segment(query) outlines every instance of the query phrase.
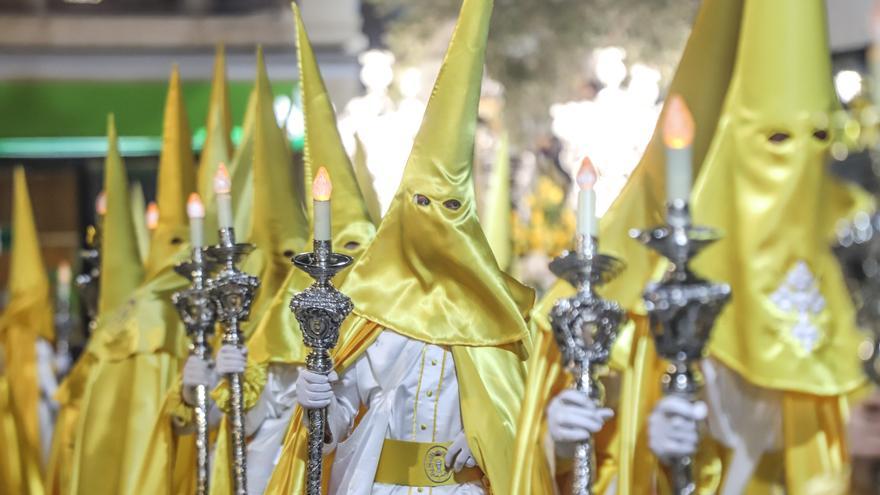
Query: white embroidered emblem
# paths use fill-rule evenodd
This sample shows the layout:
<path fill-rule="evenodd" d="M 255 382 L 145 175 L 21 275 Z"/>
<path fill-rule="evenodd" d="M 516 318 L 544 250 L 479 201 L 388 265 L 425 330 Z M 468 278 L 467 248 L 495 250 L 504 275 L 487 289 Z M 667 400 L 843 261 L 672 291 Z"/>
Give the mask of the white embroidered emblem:
<path fill-rule="evenodd" d="M 781 310 L 787 313 L 795 313 L 797 317 L 797 322 L 793 324 L 789 330 L 792 336 L 806 352 L 812 352 L 818 342 L 820 335 L 820 330 L 813 321 L 825 308 L 826 302 L 819 290 L 816 280 L 805 262 L 799 260 L 787 274 L 781 286 L 770 296 L 770 300 Z"/>

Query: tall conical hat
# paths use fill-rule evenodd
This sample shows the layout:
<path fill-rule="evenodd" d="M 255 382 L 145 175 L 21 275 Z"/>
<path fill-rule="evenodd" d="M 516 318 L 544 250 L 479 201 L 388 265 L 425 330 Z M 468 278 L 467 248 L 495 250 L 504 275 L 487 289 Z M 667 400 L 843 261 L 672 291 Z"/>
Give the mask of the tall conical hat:
<path fill-rule="evenodd" d="M 222 46 L 217 46 L 206 126 L 207 134 L 200 158 L 198 173 L 198 190 L 206 209 L 204 224 L 205 244 L 216 244 L 218 237 L 218 227 L 217 206 L 213 186 L 213 180 L 220 163 L 229 164 L 232 155 L 230 138 L 231 126 L 231 118 L 228 100 L 228 90 L 226 78 L 226 71 L 225 52 Z"/>
<path fill-rule="evenodd" d="M 186 201 L 190 193 L 195 191 L 195 170 L 191 142 L 191 134 L 183 98 L 178 66 L 173 67 L 166 101 L 164 117 L 162 149 L 159 164 L 157 187 L 157 201 L 160 213 L 158 225 L 152 236 L 149 256 L 146 266 L 146 277 L 150 278 L 163 269 L 175 263 L 175 256 L 182 252 L 181 247 L 188 238 L 188 219 L 186 215 Z"/>
<path fill-rule="evenodd" d="M 334 250 L 356 257 L 361 255 L 375 234 L 375 229 L 370 218 L 353 170 L 338 132 L 335 115 L 303 23 L 298 6 L 294 3 L 293 7 L 297 32 L 297 45 L 300 73 L 300 83 L 305 121 L 305 159 L 306 183 L 311 184 L 311 172 L 322 166 L 326 167 L 331 177 L 335 200 L 332 204 L 332 215 Z M 303 363 L 307 350 L 303 347 L 298 323 L 288 307 L 291 297 L 311 284 L 313 280 L 300 270 L 292 270 L 284 282 L 248 344 L 251 358 L 258 362 Z M 342 272 L 335 277 L 334 283 L 342 283 L 347 272 Z"/>
<path fill-rule="evenodd" d="M 865 378 L 856 359 L 841 361 L 840 356 L 856 354 L 861 338 L 856 331 L 853 309 L 837 263 L 829 249 L 832 224 L 848 212 L 838 199 L 848 194 L 828 173 L 827 153 L 830 142 L 827 116 L 837 105 L 833 86 L 824 1 L 816 0 L 746 1 L 735 69 L 721 119 L 693 192 L 694 221 L 722 229 L 726 236 L 694 261 L 695 270 L 709 278 L 729 282 L 735 295 L 714 326 L 709 352 L 748 380 L 760 386 L 818 395 L 842 395 L 859 386 Z"/>
<path fill-rule="evenodd" d="M 144 274 L 132 212 L 127 173 L 118 148 L 118 137 L 113 114 L 108 116 L 107 131 L 108 149 L 105 161 L 104 180 L 104 191 L 106 195 L 106 213 L 103 218 L 101 244 L 101 272 L 98 305 L 98 313 L 103 314 L 117 307 L 128 299 L 141 282 Z"/>
<path fill-rule="evenodd" d="M 518 342 L 528 338 L 524 315 L 532 305 L 534 294 L 499 269 L 477 218 L 472 169 L 474 141 L 486 43 L 493 3 L 488 0 L 465 0 L 454 32 L 396 195 L 380 226 L 375 239 L 347 277 L 344 290 L 354 301 L 356 314 L 401 334 L 426 342 L 449 345 L 492 346 Z"/>

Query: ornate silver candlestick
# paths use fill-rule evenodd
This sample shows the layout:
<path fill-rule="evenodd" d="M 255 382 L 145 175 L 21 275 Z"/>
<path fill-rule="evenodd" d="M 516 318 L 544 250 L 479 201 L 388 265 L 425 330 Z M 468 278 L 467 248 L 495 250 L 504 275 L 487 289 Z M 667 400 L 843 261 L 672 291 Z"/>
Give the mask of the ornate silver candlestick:
<path fill-rule="evenodd" d="M 213 332 L 217 314 L 215 304 L 207 287 L 206 281 L 209 269 L 200 248 L 194 248 L 192 260 L 181 263 L 175 267 L 175 271 L 192 282 L 191 286 L 174 294 L 172 299 L 191 340 L 190 354 L 204 360 L 211 359 L 211 350 L 207 340 Z M 205 385 L 197 385 L 196 390 L 196 404 L 194 408 L 197 458 L 196 469 L 196 495 L 207 495 L 209 490 L 209 445 L 207 389 Z"/>
<path fill-rule="evenodd" d="M 625 313 L 617 303 L 603 299 L 596 294 L 595 287 L 604 284 L 618 274 L 624 266 L 618 259 L 598 253 L 595 240 L 588 236 L 578 235 L 576 250 L 564 253 L 550 263 L 550 271 L 567 281 L 578 290 L 574 296 L 558 300 L 550 314 L 551 325 L 565 366 L 574 378 L 574 387 L 585 394 L 598 404 L 604 403 L 604 390 L 598 379 L 598 374 L 607 364 L 613 344 L 617 337 L 618 326 L 625 320 Z M 591 495 L 593 479 L 595 473 L 593 444 L 590 440 L 576 445 L 574 461 L 573 495 Z"/>
<path fill-rule="evenodd" d="M 253 300 L 260 283 L 258 278 L 241 271 L 235 266 L 241 258 L 253 250 L 253 246 L 245 243 L 236 243 L 233 227 L 220 228 L 220 244 L 206 248 L 207 256 L 218 265 L 219 270 L 209 283 L 210 294 L 216 306 L 218 319 L 224 327 L 223 343 L 241 348 L 244 344 L 244 337 L 240 327 L 241 322 L 247 321 Z M 243 389 L 243 373 L 227 374 L 230 391 L 230 409 L 229 416 L 232 441 L 233 475 L 235 495 L 247 495 L 246 446 Z"/>
<path fill-rule="evenodd" d="M 731 296 L 730 285 L 707 281 L 694 274 L 689 267 L 690 261 L 703 249 L 719 239 L 720 235 L 712 228 L 691 225 L 687 202 L 677 201 L 668 206 L 667 225 L 644 231 L 632 230 L 631 236 L 670 260 L 670 267 L 660 282 L 648 284 L 643 296 L 658 354 L 669 361 L 670 365 L 663 378 L 663 390 L 666 395 L 678 395 L 690 401 L 696 400 L 702 381 L 697 363 L 703 356 L 714 322 Z M 671 466 L 673 488 L 676 495 L 691 495 L 696 489 L 692 467 L 693 461 L 690 455 L 674 459 Z"/>
<path fill-rule="evenodd" d="M 86 248 L 80 251 L 80 258 L 82 262 L 83 272 L 76 276 L 74 282 L 86 309 L 89 332 L 93 331 L 98 309 L 98 305 L 100 270 L 100 234 L 98 228 L 94 226 L 88 226 L 86 234 Z"/>
<path fill-rule="evenodd" d="M 327 375 L 332 371 L 333 366 L 330 351 L 337 343 L 340 326 L 353 309 L 353 305 L 350 299 L 333 287 L 331 280 L 340 271 L 352 263 L 352 258 L 346 255 L 332 252 L 332 242 L 315 240 L 313 246 L 314 252 L 297 255 L 292 259 L 295 266 L 309 274 L 315 281 L 310 287 L 291 298 L 290 307 L 299 322 L 305 345 L 311 348 L 307 358 L 307 369 L 312 372 Z M 308 410 L 309 431 L 308 450 L 307 495 L 321 495 L 322 466 L 323 462 L 323 445 L 327 434 L 326 409 Z"/>

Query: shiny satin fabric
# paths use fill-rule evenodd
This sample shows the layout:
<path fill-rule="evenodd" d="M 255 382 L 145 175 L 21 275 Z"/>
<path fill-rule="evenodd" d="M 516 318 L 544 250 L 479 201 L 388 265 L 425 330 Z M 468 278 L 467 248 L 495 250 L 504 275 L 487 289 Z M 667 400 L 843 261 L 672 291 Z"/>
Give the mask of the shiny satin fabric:
<path fill-rule="evenodd" d="M 150 279 L 163 270 L 174 265 L 175 256 L 179 254 L 181 242 L 189 239 L 188 222 L 185 209 L 186 202 L 190 193 L 195 191 L 195 169 L 191 141 L 191 135 L 181 88 L 179 69 L 174 65 L 171 74 L 164 113 L 162 151 L 160 156 L 157 185 L 157 203 L 160 211 L 158 225 L 152 235 L 149 254 L 146 264 L 146 278 Z"/>
<path fill-rule="evenodd" d="M 101 255 L 100 262 L 102 275 L 99 280 L 98 314 L 105 314 L 123 303 L 142 281 L 144 272 L 139 250 L 129 194 L 128 179 L 124 163 L 118 149 L 118 138 L 113 114 L 108 116 L 108 149 L 104 167 L 104 192 L 106 196 L 106 212 L 101 223 Z"/>
<path fill-rule="evenodd" d="M 166 391 L 171 387 L 182 363 L 177 357 L 164 353 L 136 355 L 122 361 L 97 360 L 86 384 L 75 434 L 76 440 L 73 455 L 73 467 L 70 494 L 108 494 L 117 495 L 142 493 L 137 483 L 137 467 L 143 463 L 149 444 L 151 428 L 159 414 Z M 112 397 L 108 396 L 109 391 L 113 392 Z"/>
<path fill-rule="evenodd" d="M 500 267 L 506 271 L 510 268 L 513 257 L 513 246 L 511 234 L 511 202 L 510 187 L 511 179 L 509 147 L 509 135 L 505 132 L 499 137 L 493 167 L 492 186 L 485 220 L 487 240 Z"/>
<path fill-rule="evenodd" d="M 338 132 L 335 115 L 302 20 L 298 6 L 294 4 L 293 9 L 297 35 L 297 49 L 305 126 L 305 183 L 310 185 L 313 178 L 312 173 L 320 166 L 326 167 L 333 183 L 332 226 L 334 251 L 358 258 L 375 235 L 375 229 L 353 168 Z M 288 304 L 294 295 L 311 285 L 313 279 L 287 261 L 288 271 L 281 288 L 275 295 L 248 344 L 250 360 L 262 364 L 271 363 L 304 364 L 307 351 L 304 347 L 298 323 Z M 344 270 L 333 279 L 334 286 L 342 284 L 349 270 Z M 312 251 L 309 243 L 299 248 L 305 251 Z M 311 215 L 306 223 L 311 224 Z"/>
<path fill-rule="evenodd" d="M 38 339 L 54 340 L 54 324 L 51 311 L 46 310 L 52 307 L 48 278 L 43 264 L 33 212 L 24 169 L 20 166 L 15 168 L 13 175 L 12 220 L 13 237 L 10 259 L 9 292 L 10 300 L 0 320 L 0 337 L 4 354 L 3 379 L 7 387 L 8 401 L 4 415 L 11 414 L 14 422 L 19 460 L 5 459 L 11 463 L 5 469 L 11 472 L 16 471 L 21 473 L 21 486 L 23 494 L 39 494 L 43 492 L 42 472 L 41 435 L 50 433 L 40 431 L 38 410 L 40 399 L 40 390 L 37 372 L 37 357 L 36 346 Z M 7 434 L 13 435 L 10 422 Z"/>
<path fill-rule="evenodd" d="M 229 108 L 228 87 L 226 77 L 226 64 L 224 47 L 220 45 L 216 50 L 206 125 L 207 132 L 204 144 L 200 155 L 197 178 L 197 187 L 206 210 L 203 222 L 205 246 L 218 243 L 218 222 L 216 197 L 213 187 L 213 180 L 220 162 L 231 168 L 230 173 L 234 181 L 236 171 L 232 167 L 232 145 L 230 137 L 231 127 L 231 112 Z"/>
<path fill-rule="evenodd" d="M 824 5 L 821 1 L 747 2 L 736 71 L 714 141 L 693 191 L 694 221 L 723 229 L 726 237 L 695 260 L 694 268 L 709 278 L 729 282 L 735 295 L 716 323 L 710 346 L 711 354 L 758 386 L 824 396 L 849 393 L 865 381 L 859 362 L 842 356 L 856 356 L 861 337 L 857 332 L 852 304 L 838 265 L 829 248 L 834 222 L 846 216 L 856 201 L 852 196 L 845 202 L 847 192 L 827 171 L 827 152 L 830 141 L 827 116 L 837 105 L 832 84 Z M 788 310 L 775 301 L 790 272 L 801 263 L 809 270 L 823 306 L 807 315 Z M 812 334 L 807 345 L 795 332 L 805 324 Z"/>
<path fill-rule="evenodd" d="M 146 223 L 146 204 L 142 185 L 138 182 L 134 182 L 130 187 L 129 198 L 130 196 L 132 218 L 138 245 L 138 250 L 142 266 L 148 257 L 150 238 L 150 233 Z"/>
<path fill-rule="evenodd" d="M 604 486 L 614 477 L 619 494 L 637 494 L 652 493 L 663 474 L 647 444 L 647 420 L 660 393 L 660 380 L 665 364 L 657 357 L 644 313 L 641 296 L 645 286 L 658 272 L 659 257 L 628 237 L 628 230 L 662 224 L 665 213 L 665 160 L 662 129 L 658 126 L 640 162 L 621 193 L 600 221 L 599 250 L 620 257 L 628 265 L 621 274 L 599 290 L 605 298 L 619 302 L 636 324 L 622 331 L 616 342 L 611 365 L 621 376 L 621 394 L 612 428 L 616 432 L 608 447 L 608 460 L 600 464 L 600 485 Z M 693 144 L 695 176 L 712 139 L 712 133 L 699 131 L 714 128 L 720 115 L 733 67 L 738 38 L 743 1 L 709 0 L 703 2 L 669 90 L 669 94 L 680 94 L 687 100 L 698 130 Z M 515 477 L 516 493 L 544 493 L 556 473 L 545 473 L 548 462 L 535 463 L 535 456 L 546 457 L 542 447 L 535 443 L 542 429 L 546 430 L 544 411 L 561 384 L 548 385 L 560 373 L 557 350 L 549 330 L 549 312 L 556 300 L 574 295 L 574 288 L 560 280 L 533 311 L 537 356 L 531 356 L 529 382 L 520 422 L 515 469 L 526 468 Z M 710 459 L 704 462 L 700 472 L 717 471 L 717 463 Z M 715 481 L 700 486 L 700 492 L 711 492 Z M 718 478 L 710 473 L 703 476 L 709 481 Z"/>
<path fill-rule="evenodd" d="M 73 465 L 73 451 L 75 443 L 76 426 L 78 422 L 81 401 L 89 373 L 95 361 L 93 356 L 84 354 L 75 364 L 71 370 L 59 386 L 55 396 L 59 408 L 54 430 L 50 455 L 45 478 L 47 494 L 62 495 L 70 492 L 70 481 L 72 477 Z"/>
<path fill-rule="evenodd" d="M 397 192 L 373 242 L 348 275 L 342 290 L 355 301 L 355 313 L 403 335 L 425 342 L 444 345 L 497 346 L 525 341 L 529 334 L 523 319 L 534 301 L 533 292 L 500 271 L 477 218 L 472 172 L 473 148 L 485 48 L 492 8 L 492 0 L 465 0 L 452 38 Z"/>

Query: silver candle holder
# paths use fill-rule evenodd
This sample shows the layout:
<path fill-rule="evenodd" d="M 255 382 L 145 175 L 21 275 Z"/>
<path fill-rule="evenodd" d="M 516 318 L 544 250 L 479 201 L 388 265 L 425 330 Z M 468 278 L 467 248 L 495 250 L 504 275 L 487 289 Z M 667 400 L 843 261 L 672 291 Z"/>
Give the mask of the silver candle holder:
<path fill-rule="evenodd" d="M 697 363 L 702 359 L 714 322 L 731 297 L 731 288 L 727 284 L 708 281 L 694 274 L 689 267 L 690 261 L 702 250 L 720 239 L 720 234 L 713 228 L 692 225 L 687 202 L 676 200 L 668 205 L 667 224 L 644 231 L 634 230 L 630 232 L 631 236 L 668 259 L 672 263 L 660 282 L 648 284 L 643 296 L 657 353 L 669 362 L 669 366 L 661 381 L 665 395 L 679 396 L 689 401 L 696 401 L 702 385 L 702 377 Z M 693 474 L 693 460 L 690 455 L 671 459 L 673 492 L 677 495 L 691 495 L 697 490 Z"/>
<path fill-rule="evenodd" d="M 551 326 L 566 369 L 573 375 L 575 389 L 584 393 L 598 405 L 604 404 L 604 389 L 598 377 L 606 366 L 620 325 L 626 318 L 623 309 L 615 302 L 603 299 L 595 292 L 595 288 L 611 280 L 624 268 L 624 264 L 616 258 L 598 253 L 596 240 L 590 236 L 578 235 L 575 251 L 565 252 L 550 263 L 549 268 L 554 274 L 570 283 L 577 291 L 575 295 L 557 301 L 550 313 Z M 592 495 L 595 472 L 594 446 L 592 439 L 575 445 L 572 495 Z"/>
<path fill-rule="evenodd" d="M 350 256 L 332 252 L 332 245 L 330 240 L 314 240 L 313 245 L 313 252 L 296 255 L 292 261 L 297 268 L 309 274 L 315 281 L 310 287 L 292 297 L 290 304 L 290 308 L 299 323 L 305 345 L 311 349 L 307 357 L 306 367 L 309 371 L 326 375 L 332 371 L 333 365 L 330 352 L 338 340 L 340 326 L 353 309 L 352 301 L 332 285 L 332 278 L 340 271 L 351 264 L 353 260 Z M 326 408 L 308 410 L 308 464 L 306 494 L 311 495 L 321 495 L 321 486 L 323 466 L 323 446 L 329 435 L 326 418 Z"/>
<path fill-rule="evenodd" d="M 83 272 L 75 277 L 74 283 L 85 306 L 89 332 L 94 331 L 98 310 L 100 270 L 100 248 L 101 244 L 99 227 L 88 226 L 86 236 L 86 247 L 80 251 L 80 258 L 82 262 Z"/>
<path fill-rule="evenodd" d="M 220 244 L 206 248 L 206 254 L 219 269 L 209 283 L 210 295 L 216 306 L 218 319 L 224 327 L 223 344 L 240 348 L 244 347 L 244 336 L 241 329 L 241 323 L 248 320 L 255 294 L 260 284 L 259 279 L 238 269 L 237 264 L 240 259 L 251 252 L 255 246 L 245 243 L 236 243 L 234 229 L 229 227 L 219 229 Z M 229 418 L 232 443 L 233 478 L 235 495 L 247 495 L 246 443 L 243 383 L 244 378 L 242 373 L 233 373 L 226 376 L 230 391 L 230 405 Z"/>
<path fill-rule="evenodd" d="M 210 268 L 200 248 L 193 248 L 192 259 L 177 265 L 174 271 L 191 281 L 190 287 L 174 293 L 172 299 L 191 341 L 190 355 L 206 361 L 211 359 L 211 349 L 207 339 L 212 335 L 217 316 L 216 306 L 207 286 L 207 279 Z M 196 385 L 195 393 L 194 420 L 196 428 L 196 495 L 205 495 L 209 494 L 209 439 L 208 416 L 208 392 L 205 385 Z"/>

